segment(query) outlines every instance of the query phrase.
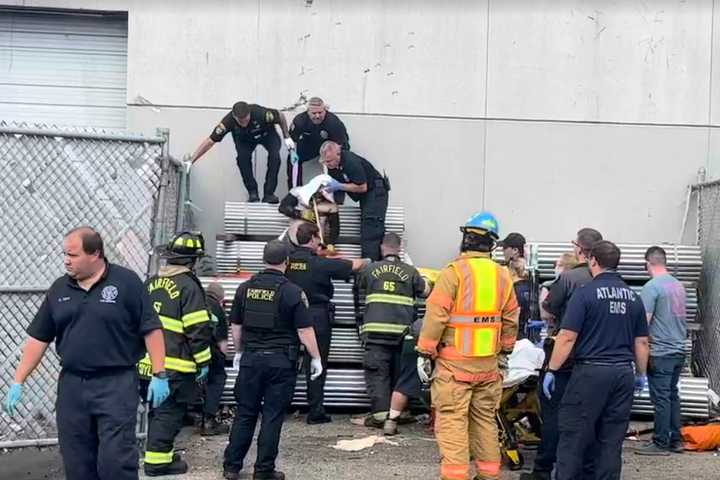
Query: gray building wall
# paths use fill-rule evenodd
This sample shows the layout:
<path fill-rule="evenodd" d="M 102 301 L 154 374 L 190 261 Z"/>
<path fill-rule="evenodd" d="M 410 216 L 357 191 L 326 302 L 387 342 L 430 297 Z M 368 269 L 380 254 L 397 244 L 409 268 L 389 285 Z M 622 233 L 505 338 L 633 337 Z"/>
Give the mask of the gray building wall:
<path fill-rule="evenodd" d="M 607 0 L 362 1 L 316 0 L 235 1 L 3 0 L 6 5 L 128 10 L 128 130 L 152 133 L 157 126 L 171 128 L 171 152 L 179 157 L 192 151 L 235 101 L 242 99 L 278 108 L 292 108 L 301 96 L 322 96 L 348 125 L 353 149 L 387 171 L 392 181 L 391 202 L 407 208 L 408 248 L 417 262 L 438 267 L 457 251 L 459 225 L 472 213 L 486 207 L 498 216 L 503 234 L 517 229 L 535 240 L 566 240 L 581 226 L 594 226 L 618 242 L 678 241 L 687 185 L 695 181 L 698 168 L 707 168 L 710 177 L 719 177 L 720 74 L 718 40 L 720 33 L 720 0 L 611 1 Z M 192 172 L 193 198 L 202 211 L 199 224 L 209 238 L 222 231 L 223 201 L 245 199 L 231 140 L 227 139 L 206 155 Z M 264 152 L 258 150 L 258 178 L 264 174 Z"/>

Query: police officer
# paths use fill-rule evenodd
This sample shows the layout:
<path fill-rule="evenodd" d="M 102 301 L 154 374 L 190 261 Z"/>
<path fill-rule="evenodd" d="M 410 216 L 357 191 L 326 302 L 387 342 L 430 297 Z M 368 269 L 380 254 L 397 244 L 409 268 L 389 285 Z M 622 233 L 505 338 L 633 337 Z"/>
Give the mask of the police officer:
<path fill-rule="evenodd" d="M 555 383 L 555 393 L 550 399 L 539 392 L 542 422 L 541 440 L 535 460 L 532 473 L 525 473 L 521 474 L 521 480 L 550 480 L 556 460 L 556 455 L 559 436 L 558 421 L 560 402 L 571 375 L 573 364 L 572 358 L 568 358 L 562 366 L 554 373 Z M 576 290 L 593 280 L 588 265 L 588 257 L 594 244 L 603 239 L 601 233 L 591 228 L 582 228 L 577 233 L 573 244 L 575 254 L 580 262 L 571 269 L 564 271 L 552 285 L 549 293 L 543 305 L 544 309 L 555 317 L 557 324 L 551 327 L 552 337 L 556 335 L 560 327 L 560 323 L 568 303 Z M 592 455 L 587 458 L 583 476 L 587 479 L 594 478 L 594 462 Z M 546 358 L 547 363 L 551 355 L 553 342 L 551 338 L 545 342 Z"/>
<path fill-rule="evenodd" d="M 441 480 L 467 479 L 470 475 L 472 457 L 478 480 L 499 479 L 501 458 L 496 417 L 502 394 L 502 378 L 501 365 L 505 363 L 504 357 L 512 352 L 516 340 L 519 309 L 508 270 L 492 261 L 490 254 L 498 237 L 498 221 L 486 211 L 472 215 L 460 229 L 463 233 L 460 256 L 442 270 L 427 303 L 427 310 L 418 342 L 418 373 L 423 381 L 429 381 L 425 366 L 430 358 L 437 359 L 432 377 L 431 393 L 436 415 L 435 429 L 441 456 Z"/>
<path fill-rule="evenodd" d="M 388 205 L 389 181 L 386 176 L 380 174 L 370 162 L 350 151 L 342 150 L 340 145 L 331 141 L 325 141 L 320 148 L 321 161 L 328 169 L 328 173 L 335 181 L 327 186 L 326 190 L 332 192 L 347 192 L 351 199 L 360 203 L 361 215 L 361 256 L 375 261 L 380 260 L 380 246 L 385 230 L 385 221 Z M 336 195 L 336 200 L 341 203 L 342 195 Z"/>
<path fill-rule="evenodd" d="M 296 147 L 289 135 L 286 119 L 278 110 L 266 108 L 260 105 L 238 102 L 233 105 L 232 109 L 220 122 L 214 129 L 210 136 L 203 141 L 192 155 L 190 160 L 192 165 L 217 143 L 221 141 L 228 133 L 232 134 L 237 153 L 237 164 L 240 170 L 244 184 L 249 194 L 248 202 L 259 202 L 258 186 L 253 173 L 252 154 L 258 145 L 262 145 L 268 153 L 268 161 L 262 202 L 276 204 L 280 201 L 274 194 L 277 186 L 277 177 L 281 163 L 280 156 L 281 143 L 276 131 L 275 124 L 280 126 L 287 148 L 292 149 Z"/>
<path fill-rule="evenodd" d="M 221 284 L 217 282 L 211 282 L 206 289 L 206 299 L 213 325 L 213 333 L 211 345 L 211 362 L 209 366 L 209 372 L 205 390 L 205 396 L 203 408 L 204 416 L 201 434 L 207 436 L 225 434 L 229 432 L 229 427 L 218 421 L 217 417 L 224 388 L 227 377 L 225 369 L 227 350 L 228 328 L 225 311 L 223 307 L 224 295 L 224 290 Z"/>
<path fill-rule="evenodd" d="M 313 160 L 319 156 L 319 149 L 323 142 L 330 140 L 340 144 L 343 150 L 349 150 L 349 137 L 344 123 L 333 113 L 328 111 L 327 106 L 320 97 L 311 97 L 308 102 L 307 111 L 297 114 L 289 126 L 290 136 L 296 144 L 297 160 L 297 177 L 294 185 L 292 179 L 292 163 L 288 162 L 287 166 L 288 172 L 288 190 L 303 183 L 303 163 Z"/>
<path fill-rule="evenodd" d="M 257 443 L 257 457 L 254 467 L 254 480 L 284 480 L 286 475 L 274 469 L 285 411 L 291 402 L 297 377 L 296 365 L 298 360 L 299 342 L 303 343 L 312 356 L 311 367 L 311 378 L 315 379 L 322 374 L 323 370 L 311 319 L 308 313 L 308 301 L 303 291 L 283 276 L 288 264 L 288 246 L 278 239 L 266 243 L 263 253 L 263 259 L 267 268 L 241 285 L 236 292 L 230 316 L 234 344 L 239 346 L 241 353 L 238 374 L 234 390 L 237 406 L 236 414 L 231 431 L 230 440 L 224 455 L 224 478 L 232 480 L 238 479 L 246 455 L 251 445 L 258 417 L 262 413 L 262 420 Z"/>
<path fill-rule="evenodd" d="M 157 275 L 147 280 L 147 287 L 153 307 L 157 312 L 162 323 L 166 348 L 165 367 L 168 372 L 171 394 L 164 403 L 150 412 L 144 465 L 145 474 L 149 476 L 175 475 L 185 473 L 189 466 L 173 450 L 174 439 L 183 426 L 183 418 L 188 405 L 195 397 L 196 381 L 201 382 L 207 378 L 211 356 L 210 346 L 212 335 L 212 328 L 203 288 L 192 270 L 198 258 L 204 254 L 204 240 L 201 234 L 182 232 L 171 241 L 165 254 L 166 265 L 161 267 Z M 148 376 L 149 360 L 146 356 L 138 365 L 140 376 Z"/>
<path fill-rule="evenodd" d="M 308 424 L 318 424 L 330 422 L 332 418 L 326 414 L 323 406 L 324 390 L 331 339 L 331 327 L 334 320 L 334 306 L 330 303 L 334 294 L 333 280 L 348 280 L 353 274 L 364 266 L 366 262 L 359 260 L 334 259 L 317 256 L 320 245 L 319 228 L 315 224 L 303 223 L 298 227 L 296 237 L 300 246 L 291 253 L 286 275 L 289 280 L 302 288 L 309 301 L 309 311 L 316 336 L 324 373 L 315 379 L 311 379 L 310 373 L 311 356 L 306 353 L 304 360 L 308 389 L 307 394 L 309 410 L 306 420 Z"/>
<path fill-rule="evenodd" d="M 415 318 L 415 301 L 417 297 L 428 295 L 431 287 L 414 267 L 400 261 L 401 239 L 396 233 L 386 233 L 381 244 L 382 260 L 371 264 L 361 272 L 359 286 L 366 293 L 365 310 L 360 331 L 365 350 L 363 363 L 367 388 L 371 401 L 372 415 L 366 418 L 366 426 L 382 426 L 386 435 L 395 435 L 397 431 L 397 421 L 408 402 L 408 398 L 420 395 L 420 381 L 416 368 L 415 339 L 410 330 Z"/>
<path fill-rule="evenodd" d="M 153 376 L 147 394 L 156 407 L 170 394 L 163 366 L 165 352 L 161 325 L 141 281 L 135 273 L 105 260 L 102 237 L 90 227 L 80 227 L 69 232 L 63 241 L 64 263 L 67 274 L 55 281 L 49 289 L 39 310 L 27 330 L 29 336 L 6 401 L 6 408 L 11 416 L 22 401 L 23 384 L 40 362 L 50 343 L 55 340 L 62 367 L 58 382 L 56 410 L 59 445 L 64 464 L 65 476 L 68 480 L 138 480 L 138 455 L 135 432 L 138 403 L 138 379 L 135 366 L 144 353 L 143 341 L 151 359 L 150 372 Z"/>
<path fill-rule="evenodd" d="M 620 479 L 622 445 L 629 421 L 633 398 L 633 389 L 641 391 L 646 382 L 645 374 L 649 352 L 647 320 L 642 300 L 625 283 L 616 271 L 621 255 L 620 249 L 614 244 L 605 240 L 595 243 L 589 255 L 589 267 L 594 279 L 576 291 L 566 309 L 543 383 L 544 394 L 549 398 L 554 397 L 555 373 L 574 350 L 575 363 L 568 385 L 560 402 L 558 460 L 556 479 L 571 480 L 581 478 L 585 458 L 589 453 L 595 460 L 595 479 Z"/>

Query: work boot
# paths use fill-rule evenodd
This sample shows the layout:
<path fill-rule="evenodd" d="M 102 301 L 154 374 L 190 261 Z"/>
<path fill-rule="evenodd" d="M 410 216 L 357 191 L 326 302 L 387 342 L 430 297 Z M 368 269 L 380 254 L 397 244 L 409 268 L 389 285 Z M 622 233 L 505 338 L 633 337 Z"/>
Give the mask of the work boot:
<path fill-rule="evenodd" d="M 173 459 L 172 463 L 159 465 L 144 464 L 144 471 L 146 476 L 155 476 L 178 475 L 186 473 L 188 470 L 188 464 L 183 460 L 178 457 L 180 456 L 173 455 Z"/>
<path fill-rule="evenodd" d="M 249 192 L 248 195 L 248 202 L 253 203 L 259 202 L 260 199 L 259 198 L 258 192 L 254 191 L 256 192 Z"/>
<path fill-rule="evenodd" d="M 278 471 L 274 471 L 272 472 L 256 472 L 253 476 L 253 480 L 285 480 L 285 473 Z"/>
<path fill-rule="evenodd" d="M 318 415 L 314 414 L 308 414 L 306 418 L 306 423 L 309 425 L 319 424 L 323 424 L 332 422 L 332 418 L 325 413 L 323 413 Z"/>
<path fill-rule="evenodd" d="M 384 420 L 387 416 L 387 412 L 380 412 L 375 414 L 371 414 L 365 417 L 364 422 L 364 427 L 377 428 L 384 428 Z"/>
<path fill-rule="evenodd" d="M 274 204 L 278 204 L 279 200 L 277 196 L 273 194 L 265 194 L 262 200 L 263 203 Z"/>
<path fill-rule="evenodd" d="M 538 472 L 534 471 L 529 473 L 521 473 L 519 480 L 551 480 L 551 472 Z"/>
<path fill-rule="evenodd" d="M 397 420 L 388 418 L 384 421 L 383 430 L 383 434 L 386 436 L 393 436 L 398 434 L 398 430 L 397 426 L 398 424 Z"/>
<path fill-rule="evenodd" d="M 646 456 L 669 456 L 671 452 L 667 449 L 661 447 L 654 442 L 651 441 L 644 445 L 636 447 L 635 454 Z"/>
<path fill-rule="evenodd" d="M 223 435 L 229 433 L 229 426 L 224 424 L 220 422 L 213 416 L 206 416 L 203 428 L 202 426 L 200 432 L 201 436 L 208 436 Z"/>
<path fill-rule="evenodd" d="M 224 470 L 223 473 L 223 478 L 226 480 L 238 480 L 240 477 L 240 472 L 238 471 Z"/>
<path fill-rule="evenodd" d="M 674 453 L 683 453 L 684 451 L 684 445 L 682 441 L 676 441 L 678 442 L 673 442 L 670 447 L 670 451 Z"/>

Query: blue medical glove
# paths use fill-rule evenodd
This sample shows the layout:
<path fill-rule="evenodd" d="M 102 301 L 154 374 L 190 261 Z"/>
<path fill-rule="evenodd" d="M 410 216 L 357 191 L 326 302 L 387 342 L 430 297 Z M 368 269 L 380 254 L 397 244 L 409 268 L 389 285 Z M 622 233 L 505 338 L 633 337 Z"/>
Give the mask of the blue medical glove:
<path fill-rule="evenodd" d="M 342 185 L 344 185 L 333 178 L 328 185 L 325 186 L 325 190 L 331 193 L 338 191 L 343 189 Z"/>
<path fill-rule="evenodd" d="M 169 382 L 167 376 L 160 377 L 156 376 L 153 376 L 149 385 L 147 397 L 147 401 L 150 402 L 153 408 L 159 407 L 167 398 L 170 394 Z"/>
<path fill-rule="evenodd" d="M 530 329 L 536 329 L 541 330 L 547 326 L 546 322 L 542 320 L 529 320 L 527 323 L 527 328 Z"/>
<path fill-rule="evenodd" d="M 636 396 L 637 395 L 641 394 L 643 390 L 647 384 L 647 376 L 643 375 L 637 375 L 636 374 L 634 388 Z"/>
<path fill-rule="evenodd" d="M 22 384 L 13 383 L 10 388 L 8 392 L 5 404 L 5 409 L 9 416 L 13 416 L 15 414 L 17 405 L 21 402 L 22 396 Z"/>
<path fill-rule="evenodd" d="M 196 380 L 199 384 L 203 382 L 207 379 L 209 371 L 209 366 L 205 366 L 201 367 L 196 376 Z"/>
<path fill-rule="evenodd" d="M 543 392 L 547 399 L 551 399 L 552 394 L 555 388 L 555 377 L 553 372 L 547 371 L 545 374 L 543 381 Z"/>
<path fill-rule="evenodd" d="M 291 150 L 290 151 L 290 156 L 291 164 L 295 165 L 299 163 L 299 157 L 295 150 L 293 149 Z"/>

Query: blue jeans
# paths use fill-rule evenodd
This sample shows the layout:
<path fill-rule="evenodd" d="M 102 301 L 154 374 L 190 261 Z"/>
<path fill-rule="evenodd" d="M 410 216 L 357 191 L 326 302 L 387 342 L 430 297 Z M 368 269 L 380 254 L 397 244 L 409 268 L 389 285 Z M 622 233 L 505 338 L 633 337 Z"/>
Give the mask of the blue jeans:
<path fill-rule="evenodd" d="M 678 383 L 685 359 L 683 353 L 664 356 L 651 356 L 648 379 L 650 394 L 655 409 L 654 430 L 655 428 L 654 441 L 660 448 L 668 448 L 681 440 L 680 431 L 680 402 L 678 390 Z"/>

